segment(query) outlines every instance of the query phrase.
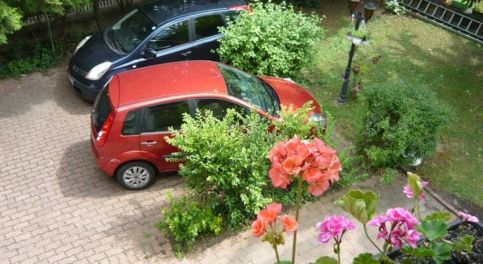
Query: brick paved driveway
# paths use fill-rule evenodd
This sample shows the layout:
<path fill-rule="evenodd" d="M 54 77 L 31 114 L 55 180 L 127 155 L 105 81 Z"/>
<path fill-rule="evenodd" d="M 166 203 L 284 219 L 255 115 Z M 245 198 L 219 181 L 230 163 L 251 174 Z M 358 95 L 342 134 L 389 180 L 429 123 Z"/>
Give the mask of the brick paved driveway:
<path fill-rule="evenodd" d="M 177 263 L 166 240 L 152 225 L 161 217 L 159 208 L 166 204 L 166 194 L 171 193 L 176 196 L 184 191 L 179 176 L 168 176 L 158 179 L 154 186 L 142 191 L 135 192 L 123 190 L 114 180 L 105 176 L 96 169 L 90 153 L 89 136 L 89 105 L 81 100 L 67 82 L 65 68 L 56 68 L 44 74 L 36 73 L 17 80 L 0 81 L 0 263 L 140 263 L 144 262 Z M 203 249 L 197 249 L 180 262 L 187 263 L 273 263 L 273 254 L 269 246 L 251 237 L 248 231 L 204 243 Z M 331 204 L 336 194 L 304 207 L 301 213 L 304 218 L 299 235 L 299 263 L 305 263 L 323 254 L 330 255 L 330 246 L 321 247 L 315 239 L 314 224 L 330 213 L 342 213 Z M 391 187 L 383 187 L 381 209 L 410 202 L 403 197 L 400 185 L 396 184 Z M 347 235 L 344 253 L 348 261 L 354 255 L 365 250 L 374 250 L 356 233 Z M 281 250 L 282 257 L 288 259 L 291 247 L 287 244 Z M 429 199 L 426 207 L 441 208 L 434 200 Z"/>

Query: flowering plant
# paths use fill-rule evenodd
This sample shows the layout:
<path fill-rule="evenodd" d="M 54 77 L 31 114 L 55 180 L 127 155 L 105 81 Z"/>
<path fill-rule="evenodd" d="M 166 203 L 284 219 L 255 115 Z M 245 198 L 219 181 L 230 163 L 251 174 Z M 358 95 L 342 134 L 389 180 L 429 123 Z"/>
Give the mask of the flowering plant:
<path fill-rule="evenodd" d="M 338 257 L 338 261 L 340 264 L 340 249 L 342 241 L 342 238 L 346 231 L 355 229 L 355 224 L 349 220 L 344 216 L 332 215 L 334 216 L 326 216 L 323 221 L 316 224 L 317 229 L 318 227 L 319 233 L 318 240 L 322 243 L 329 243 L 330 239 L 334 239 L 335 244 L 334 245 L 334 251 Z"/>
<path fill-rule="evenodd" d="M 376 217 L 367 223 L 370 226 L 374 226 L 379 228 L 379 232 L 376 239 L 384 239 L 385 242 L 384 247 L 385 248 L 390 245 L 395 248 L 400 249 L 405 242 L 415 249 L 416 243 L 420 238 L 420 234 L 416 231 L 415 227 L 419 222 L 410 212 L 405 209 L 401 208 L 391 208 L 387 210 L 386 215 L 381 215 Z"/>
<path fill-rule="evenodd" d="M 414 201 L 414 207 L 410 210 L 398 207 L 387 209 L 385 214 L 375 216 L 378 199 L 377 195 L 371 191 L 351 190 L 335 202 L 361 224 L 368 241 L 380 252 L 379 259 L 369 253 L 362 253 L 354 259 L 354 263 L 393 263 L 387 253 L 394 249 L 400 249 L 402 253 L 410 256 L 409 261 L 415 257 L 430 257 L 437 263 L 441 263 L 450 257 L 452 251 L 458 252 L 471 250 L 474 237 L 464 236 L 459 240 L 453 243 L 443 238 L 447 235 L 448 223 L 451 217 L 448 212 L 437 212 L 427 215 L 423 220 L 419 208 L 419 203 L 426 198 L 425 189 L 428 183 L 421 180 L 419 176 L 408 172 L 408 184 L 402 189 L 406 196 Z M 294 232 L 292 251 L 292 262 L 283 262 L 295 264 L 296 243 L 302 185 L 304 181 L 308 184 L 308 192 L 315 196 L 320 196 L 328 189 L 331 183 L 339 180 L 339 174 L 341 166 L 335 151 L 318 138 L 309 141 L 300 139 L 296 135 L 289 140 L 277 143 L 272 147 L 267 156 L 271 163 L 269 174 L 272 184 L 276 188 L 286 189 L 289 185 L 295 182 L 297 187 L 296 208 L 295 219 L 285 215 L 281 217 L 281 228 L 277 227 L 277 221 L 282 210 L 281 204 L 275 203 L 270 204 L 258 214 L 257 218 L 252 224 L 252 234 L 256 237 L 263 236 L 262 240 L 270 243 L 275 251 L 277 262 L 281 264 L 277 246 L 285 244 L 284 232 Z M 316 224 L 318 231 L 318 239 L 321 243 L 326 244 L 333 240 L 334 252 L 337 256 L 337 260 L 326 256 L 319 258 L 315 263 L 340 263 L 341 242 L 345 233 L 355 229 L 356 225 L 343 215 L 329 215 Z M 383 246 L 379 247 L 367 232 L 367 226 L 378 228 L 377 240 L 384 240 Z M 476 217 L 460 212 L 459 217 L 465 221 L 479 221 Z M 424 236 L 425 240 L 421 241 Z"/>
<path fill-rule="evenodd" d="M 262 241 L 265 241 L 271 244 L 274 250 L 276 255 L 277 263 L 281 262 L 280 261 L 278 250 L 278 245 L 283 245 L 285 242 L 283 232 L 293 232 L 297 230 L 298 226 L 297 221 L 290 217 L 286 215 L 281 217 L 282 228 L 277 228 L 277 220 L 282 210 L 282 205 L 278 203 L 271 203 L 265 207 L 265 209 L 261 210 L 257 216 L 257 219 L 252 223 L 251 228 L 251 232 L 255 237 L 259 237 L 263 235 Z"/>
<path fill-rule="evenodd" d="M 341 168 L 340 162 L 336 154 L 335 150 L 326 145 L 323 141 L 316 137 L 312 140 L 301 140 L 296 135 L 289 140 L 283 141 L 275 144 L 269 152 L 267 157 L 271 162 L 271 167 L 269 171 L 269 176 L 274 187 L 277 188 L 286 189 L 291 183 L 296 182 L 297 190 L 296 203 L 295 207 L 296 211 L 295 220 L 285 215 L 282 219 L 284 231 L 294 231 L 292 250 L 292 259 L 291 263 L 295 263 L 295 258 L 297 234 L 296 228 L 299 217 L 302 187 L 304 181 L 308 183 L 308 189 L 309 193 L 315 196 L 320 196 L 329 188 L 330 184 L 339 180 L 339 172 Z M 271 215 L 280 213 L 277 206 L 272 204 L 260 212 L 257 218 L 252 224 L 252 235 L 257 236 L 264 234 L 267 224 L 271 227 L 263 239 L 271 243 L 275 251 L 277 258 L 277 263 L 280 263 L 277 249 L 277 245 L 285 244 L 282 233 L 273 229 L 272 224 L 264 215 Z"/>

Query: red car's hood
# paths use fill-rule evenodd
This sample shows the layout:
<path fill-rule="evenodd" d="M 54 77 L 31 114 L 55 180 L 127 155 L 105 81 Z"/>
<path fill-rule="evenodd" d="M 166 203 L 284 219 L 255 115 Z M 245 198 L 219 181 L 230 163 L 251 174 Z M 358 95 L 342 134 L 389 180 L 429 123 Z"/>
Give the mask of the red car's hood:
<path fill-rule="evenodd" d="M 265 81 L 274 89 L 280 100 L 281 105 L 289 107 L 288 106 L 292 105 L 296 109 L 301 108 L 306 102 L 311 101 L 314 108 L 313 113 L 321 114 L 321 109 L 319 105 L 313 96 L 301 86 L 293 82 L 286 80 L 272 77 L 262 76 L 261 79 Z"/>

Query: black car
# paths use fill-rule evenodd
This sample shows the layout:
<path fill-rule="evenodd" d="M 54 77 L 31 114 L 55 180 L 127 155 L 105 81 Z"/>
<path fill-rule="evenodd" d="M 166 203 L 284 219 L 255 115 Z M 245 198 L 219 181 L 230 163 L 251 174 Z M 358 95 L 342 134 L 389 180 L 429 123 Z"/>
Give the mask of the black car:
<path fill-rule="evenodd" d="M 211 51 L 218 47 L 218 39 L 222 37 L 217 27 L 226 26 L 227 19 L 233 19 L 240 11 L 249 8 L 244 0 L 161 0 L 141 7 L 132 11 L 101 33 L 86 37 L 78 44 L 70 61 L 68 71 L 68 77 L 73 87 L 80 91 L 82 97 L 89 101 L 93 101 L 100 90 L 114 74 L 136 68 L 162 63 L 184 60 L 219 60 L 217 54 Z"/>

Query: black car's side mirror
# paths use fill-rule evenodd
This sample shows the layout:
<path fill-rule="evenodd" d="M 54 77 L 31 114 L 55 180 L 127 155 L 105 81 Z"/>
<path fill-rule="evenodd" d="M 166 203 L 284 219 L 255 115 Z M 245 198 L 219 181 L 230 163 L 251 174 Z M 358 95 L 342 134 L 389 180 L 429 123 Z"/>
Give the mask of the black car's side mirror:
<path fill-rule="evenodd" d="M 156 56 L 156 51 L 154 49 L 150 48 L 147 48 L 143 50 L 141 54 L 142 56 L 143 57 L 147 59 L 154 59 L 158 56 Z"/>

